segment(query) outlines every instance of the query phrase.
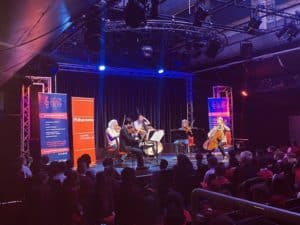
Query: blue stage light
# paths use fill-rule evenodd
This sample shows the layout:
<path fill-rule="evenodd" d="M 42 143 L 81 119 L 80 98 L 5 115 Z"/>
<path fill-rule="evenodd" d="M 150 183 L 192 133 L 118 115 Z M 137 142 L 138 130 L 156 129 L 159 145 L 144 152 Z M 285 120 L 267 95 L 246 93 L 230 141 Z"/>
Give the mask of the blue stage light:
<path fill-rule="evenodd" d="M 98 67 L 99 71 L 104 71 L 106 69 L 105 65 L 101 65 Z"/>
<path fill-rule="evenodd" d="M 164 69 L 159 69 L 158 72 L 160 74 L 164 73 Z"/>

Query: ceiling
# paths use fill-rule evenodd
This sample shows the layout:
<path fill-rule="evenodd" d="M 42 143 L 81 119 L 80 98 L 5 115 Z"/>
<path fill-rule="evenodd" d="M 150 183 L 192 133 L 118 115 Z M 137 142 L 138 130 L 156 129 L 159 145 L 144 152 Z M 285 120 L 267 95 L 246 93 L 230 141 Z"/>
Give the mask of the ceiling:
<path fill-rule="evenodd" d="M 300 42 L 300 37 L 295 38 L 291 43 L 278 39 L 273 32 L 283 27 L 283 21 L 298 20 L 294 15 L 300 6 L 300 2 L 296 0 L 274 0 L 276 10 L 268 12 L 276 13 L 276 20 L 268 23 L 268 27 L 264 27 L 254 34 L 250 34 L 245 31 L 251 12 L 255 12 L 262 16 L 264 26 L 264 19 L 266 14 L 260 11 L 250 10 L 256 8 L 257 0 L 247 1 L 213 0 L 199 1 L 210 12 L 210 16 L 203 23 L 201 27 L 192 26 L 195 10 L 193 6 L 197 1 L 181 0 L 160 0 L 159 11 L 159 17 L 154 20 L 149 18 L 146 27 L 135 29 L 128 28 L 124 23 L 122 10 L 127 1 L 116 0 L 100 1 L 102 6 L 105 1 L 109 3 L 105 16 L 105 35 L 101 36 L 102 46 L 101 51 L 91 51 L 87 48 L 84 37 L 86 32 L 86 19 L 90 14 L 90 7 L 99 1 L 87 0 L 26 0 L 22 1 L 12 0 L 0 2 L 0 18 L 2 22 L 0 29 L 0 85 L 6 81 L 27 64 L 32 65 L 46 58 L 60 62 L 67 62 L 85 64 L 93 64 L 98 63 L 105 58 L 105 63 L 113 66 L 128 67 L 154 68 L 163 66 L 171 70 L 192 71 L 201 74 L 202 70 L 240 59 L 240 43 L 245 40 L 253 42 L 253 56 L 267 53 L 271 51 L 297 47 Z M 221 48 L 216 58 L 208 58 L 204 53 L 208 47 L 208 43 L 211 38 L 217 38 L 221 43 Z M 145 57 L 142 46 L 150 46 L 153 52 L 151 57 Z"/>

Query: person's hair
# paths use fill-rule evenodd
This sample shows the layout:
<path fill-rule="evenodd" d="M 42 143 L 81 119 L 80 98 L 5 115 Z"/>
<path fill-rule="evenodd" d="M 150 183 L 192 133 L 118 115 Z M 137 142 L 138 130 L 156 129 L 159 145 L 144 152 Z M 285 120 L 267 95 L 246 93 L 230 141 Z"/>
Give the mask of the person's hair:
<path fill-rule="evenodd" d="M 110 157 L 108 157 L 104 159 L 102 164 L 104 165 L 102 166 L 106 168 L 107 167 L 112 167 L 113 165 L 113 159 Z"/>
<path fill-rule="evenodd" d="M 57 172 L 60 173 L 64 173 L 66 170 L 66 163 L 62 161 L 58 163 L 57 166 Z"/>
<path fill-rule="evenodd" d="M 183 224 L 185 220 L 183 208 L 183 199 L 181 195 L 179 193 L 175 192 L 170 192 L 167 194 L 166 201 L 166 212 L 164 220 L 164 224 L 167 225 L 181 225 Z"/>
<path fill-rule="evenodd" d="M 283 195 L 289 196 L 290 197 L 292 192 L 291 187 L 286 176 L 284 175 L 279 174 L 274 176 L 272 182 L 272 194 Z"/>
<path fill-rule="evenodd" d="M 180 169 L 187 170 L 191 170 L 193 169 L 193 165 L 189 158 L 184 154 L 178 154 L 177 157 L 177 168 Z"/>
<path fill-rule="evenodd" d="M 157 194 L 154 193 L 150 191 L 149 191 L 145 193 L 143 197 L 141 206 L 139 210 L 139 220 L 140 220 L 138 224 L 148 225 L 152 225 L 161 224 L 162 214 L 163 214 L 161 208 L 160 202 L 158 197 Z"/>
<path fill-rule="evenodd" d="M 244 151 L 240 153 L 240 162 L 246 164 L 252 161 L 253 157 L 253 156 L 252 152 L 248 151 Z"/>
<path fill-rule="evenodd" d="M 123 169 L 121 173 L 121 175 L 122 183 L 126 184 L 130 184 L 135 183 L 136 179 L 136 177 L 135 170 L 132 168 L 127 167 Z"/>
<path fill-rule="evenodd" d="M 124 122 L 124 125 L 127 125 L 132 123 L 132 119 L 129 117 L 127 117 Z"/>
<path fill-rule="evenodd" d="M 91 159 L 90 155 L 87 154 L 83 154 L 80 158 L 84 161 L 85 161 L 88 168 L 89 168 L 89 167 L 91 163 Z"/>
<path fill-rule="evenodd" d="M 72 169 L 74 166 L 73 160 L 71 159 L 70 159 L 66 161 L 66 165 L 67 169 Z"/>
<path fill-rule="evenodd" d="M 160 162 L 160 169 L 163 170 L 167 168 L 168 166 L 168 161 L 165 159 L 161 159 Z"/>
<path fill-rule="evenodd" d="M 115 119 L 113 119 L 109 121 L 108 124 L 108 128 L 114 129 L 113 128 L 114 124 L 117 124 L 119 122 Z"/>
<path fill-rule="evenodd" d="M 214 168 L 218 165 L 218 161 L 216 157 L 215 156 L 210 156 L 207 160 L 209 169 L 210 168 Z"/>
<path fill-rule="evenodd" d="M 45 165 L 49 163 L 49 157 L 47 155 L 43 155 L 42 157 L 41 155 L 41 162 L 44 166 Z"/>

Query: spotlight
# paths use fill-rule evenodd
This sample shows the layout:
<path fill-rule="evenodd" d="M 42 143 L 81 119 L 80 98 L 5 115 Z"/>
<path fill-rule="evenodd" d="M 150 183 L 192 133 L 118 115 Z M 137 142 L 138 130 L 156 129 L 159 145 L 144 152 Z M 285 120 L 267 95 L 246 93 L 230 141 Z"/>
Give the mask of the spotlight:
<path fill-rule="evenodd" d="M 101 65 L 98 67 L 99 71 L 103 71 L 107 68 L 106 67 L 105 65 Z"/>
<path fill-rule="evenodd" d="M 207 57 L 211 58 L 215 58 L 219 51 L 221 47 L 221 44 L 219 40 L 215 39 L 210 39 L 208 43 L 208 46 L 205 54 L 206 54 Z"/>
<path fill-rule="evenodd" d="M 204 7 L 200 5 L 196 10 L 195 14 L 194 21 L 193 25 L 196 26 L 201 26 L 203 21 L 209 16 L 209 14 L 208 10 L 204 8 Z"/>
<path fill-rule="evenodd" d="M 253 33 L 257 30 L 258 30 L 260 25 L 262 22 L 262 20 L 261 19 L 256 17 L 252 17 L 249 22 L 247 28 L 247 32 L 251 34 L 252 33 Z"/>
<path fill-rule="evenodd" d="M 289 23 L 276 33 L 276 35 L 279 39 L 281 38 L 288 41 L 292 41 L 292 39 L 296 37 L 298 35 L 299 31 L 299 30 L 296 24 L 294 23 Z"/>
<path fill-rule="evenodd" d="M 164 68 L 163 70 L 162 68 L 158 70 L 158 74 L 160 74 L 164 73 Z"/>
<path fill-rule="evenodd" d="M 242 90 L 241 92 L 241 96 L 245 97 L 249 97 L 247 96 L 249 95 L 247 90 Z"/>
<path fill-rule="evenodd" d="M 139 27 L 143 22 L 145 25 L 146 21 L 145 10 L 145 6 L 141 1 L 137 0 L 129 0 L 124 10 L 124 18 L 126 25 L 133 28 L 136 28 Z"/>
<path fill-rule="evenodd" d="M 142 46 L 142 50 L 141 48 L 144 57 L 148 58 L 152 57 L 153 53 L 153 49 L 152 46 L 148 45 L 146 45 Z"/>

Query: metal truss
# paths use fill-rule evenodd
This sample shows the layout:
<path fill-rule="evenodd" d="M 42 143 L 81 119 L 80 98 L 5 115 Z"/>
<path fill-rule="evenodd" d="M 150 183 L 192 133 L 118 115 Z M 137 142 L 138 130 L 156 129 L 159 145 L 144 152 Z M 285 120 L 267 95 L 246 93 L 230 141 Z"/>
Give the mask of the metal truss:
<path fill-rule="evenodd" d="M 234 5 L 238 7 L 246 8 L 251 10 L 259 12 L 264 13 L 267 15 L 265 16 L 272 15 L 282 17 L 288 19 L 297 20 L 295 21 L 300 21 L 300 17 L 294 14 L 289 13 L 282 11 L 284 10 L 279 10 L 273 9 L 269 7 L 268 8 L 262 7 L 254 7 L 249 4 L 246 3 L 242 0 L 235 0 L 235 1 Z"/>
<path fill-rule="evenodd" d="M 30 86 L 22 85 L 21 94 L 21 133 L 20 148 L 21 156 L 30 161 L 31 157 L 30 156 L 30 139 L 31 133 L 30 124 Z"/>
<path fill-rule="evenodd" d="M 25 157 L 25 158 L 29 164 L 32 160 L 32 159 L 30 155 L 30 150 L 31 130 L 31 122 L 30 118 L 31 108 L 31 86 L 34 85 L 41 85 L 42 87 L 42 92 L 49 93 L 53 92 L 52 91 L 52 81 L 51 77 L 28 76 L 27 76 L 26 77 L 30 82 L 30 83 L 22 85 L 21 94 L 21 135 L 20 148 L 21 156 Z"/>
<path fill-rule="evenodd" d="M 231 127 L 232 139 L 234 143 L 234 120 L 233 103 L 233 96 L 232 87 L 226 86 L 213 86 L 213 97 L 216 98 L 225 97 L 229 98 L 229 105 L 230 113 Z"/>
<path fill-rule="evenodd" d="M 221 29 L 234 31 L 239 32 L 244 32 L 244 30 L 228 26 L 219 25 L 211 23 L 203 22 L 203 26 L 199 27 L 200 26 L 194 26 L 192 23 L 181 20 L 169 19 L 167 20 L 147 20 L 146 26 L 142 26 L 137 28 L 132 28 L 127 26 L 123 20 L 113 21 L 107 20 L 105 24 L 105 32 L 110 33 L 108 32 L 141 31 L 157 31 L 162 30 L 160 31 L 179 32 L 184 32 L 184 33 L 202 37 L 208 37 L 212 35 L 218 35 L 222 36 L 226 43 L 227 39 L 225 35 L 216 29 Z"/>
<path fill-rule="evenodd" d="M 186 95 L 187 113 L 187 119 L 190 123 L 192 126 L 194 122 L 194 115 L 193 98 L 193 81 L 192 77 L 188 77 L 190 78 L 186 79 Z"/>
<path fill-rule="evenodd" d="M 170 78 L 187 79 L 193 75 L 190 73 L 179 72 L 171 71 L 166 71 L 162 74 L 158 74 L 157 70 L 143 69 L 126 68 L 118 67 L 108 67 L 107 65 L 105 71 L 99 71 L 98 66 L 94 65 L 82 65 L 78 64 L 62 63 L 58 63 L 59 69 L 59 71 L 80 72 L 85 73 L 101 74 L 102 73 L 115 74 L 119 76 L 125 76 L 142 77 L 163 78 Z"/>

